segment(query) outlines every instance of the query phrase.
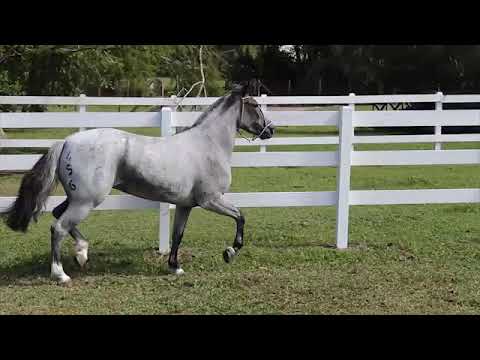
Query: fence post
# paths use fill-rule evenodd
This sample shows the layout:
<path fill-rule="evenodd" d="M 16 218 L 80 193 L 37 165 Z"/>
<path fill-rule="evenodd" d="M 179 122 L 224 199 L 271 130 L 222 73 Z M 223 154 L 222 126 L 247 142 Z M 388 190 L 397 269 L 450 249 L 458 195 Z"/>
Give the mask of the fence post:
<path fill-rule="evenodd" d="M 79 113 L 85 113 L 86 111 L 86 105 L 79 105 L 78 110 Z M 81 100 L 85 99 L 86 97 L 86 95 L 84 94 L 80 94 L 79 96 Z M 83 131 L 87 129 L 85 127 L 81 127 L 80 129 L 79 127 L 79 131 Z"/>
<path fill-rule="evenodd" d="M 159 253 L 163 255 L 167 255 L 170 250 L 170 214 L 169 210 L 170 204 L 161 202 L 160 204 L 159 223 Z M 172 113 L 172 109 L 169 107 L 163 107 L 161 111 L 161 136 L 163 137 L 170 136 L 172 133 L 171 123 Z"/>
<path fill-rule="evenodd" d="M 439 99 L 436 103 L 435 106 L 435 110 L 438 111 L 442 111 L 443 109 L 443 102 L 442 104 L 443 97 L 443 93 L 441 92 L 437 92 Z M 441 125 L 437 125 L 436 127 L 435 125 L 435 135 L 441 135 L 442 131 L 442 127 Z M 440 142 L 435 142 L 435 150 L 442 150 L 442 143 Z"/>
<path fill-rule="evenodd" d="M 338 157 L 339 161 L 337 169 L 337 208 L 336 239 L 338 249 L 346 249 L 348 246 L 349 205 L 350 181 L 352 145 L 353 131 L 352 121 L 354 112 L 352 107 L 347 107 L 345 106 L 341 108 L 339 124 L 339 142 Z"/>
<path fill-rule="evenodd" d="M 261 107 L 262 112 L 266 112 L 267 110 L 267 106 L 266 104 L 262 104 Z M 266 152 L 266 145 L 261 145 L 260 148 L 260 152 Z M 261 96 L 262 98 L 266 98 L 267 96 L 266 94 L 262 94 Z"/>
<path fill-rule="evenodd" d="M 177 96 L 175 95 L 171 95 L 170 98 L 171 98 L 173 103 L 176 104 L 177 102 Z M 173 104 L 171 108 L 172 110 L 175 109 L 175 107 Z"/>
<path fill-rule="evenodd" d="M 355 93 L 349 93 L 349 97 L 353 98 L 352 99 L 350 103 L 349 102 L 349 107 L 351 107 L 353 112 L 354 110 L 355 112 L 355 100 L 354 102 Z M 353 142 L 353 140 L 352 143 L 352 151 L 354 151 L 355 144 L 354 146 Z M 354 129 L 352 129 L 352 136 L 354 136 Z"/>
<path fill-rule="evenodd" d="M 352 98 L 352 102 L 348 105 L 351 107 L 353 108 L 351 109 L 355 109 L 355 100 L 354 102 L 355 93 L 349 93 L 349 98 L 350 96 Z"/>

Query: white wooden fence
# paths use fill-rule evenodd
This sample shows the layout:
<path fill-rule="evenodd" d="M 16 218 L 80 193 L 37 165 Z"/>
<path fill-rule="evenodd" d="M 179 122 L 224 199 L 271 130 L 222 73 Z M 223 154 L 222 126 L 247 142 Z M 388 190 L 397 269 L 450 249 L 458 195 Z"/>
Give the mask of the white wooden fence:
<path fill-rule="evenodd" d="M 337 190 L 314 192 L 259 192 L 226 194 L 227 199 L 239 207 L 296 207 L 337 205 L 336 239 L 338 248 L 345 249 L 348 244 L 349 205 L 360 205 L 459 203 L 480 203 L 480 189 L 367 190 L 355 191 L 350 190 L 350 166 L 387 165 L 415 165 L 480 164 L 480 150 L 441 150 L 441 143 L 480 141 L 480 134 L 444 135 L 441 131 L 443 126 L 480 126 L 480 110 L 442 110 L 442 103 L 459 103 L 480 102 L 480 95 L 456 95 L 448 96 L 439 93 L 430 95 L 348 96 L 264 97 L 255 98 L 262 106 L 266 116 L 277 126 L 338 126 L 339 136 L 280 138 L 250 143 L 242 139 L 236 139 L 236 146 L 261 146 L 260 152 L 234 152 L 232 167 L 310 167 L 337 166 Z M 162 136 L 171 136 L 177 127 L 190 126 L 198 116 L 200 112 L 175 112 L 176 98 L 111 98 L 69 97 L 0 97 L 0 104 L 77 105 L 79 112 L 15 113 L 0 113 L 0 128 L 75 128 L 79 129 L 109 127 L 161 127 Z M 169 250 L 170 211 L 174 206 L 142 199 L 127 195 L 111 195 L 95 210 L 160 208 L 159 251 L 166 254 Z M 354 127 L 400 127 L 427 126 L 436 127 L 433 135 L 410 135 L 354 136 Z M 406 103 L 435 102 L 435 110 L 403 111 L 355 111 L 355 104 Z M 433 143 L 433 150 L 359 151 L 355 151 L 352 145 L 370 143 L 426 143 Z M 0 155 L 0 171 L 25 171 L 31 168 L 41 155 Z M 161 112 L 86 112 L 87 105 L 147 105 L 164 106 Z M 294 151 L 276 152 L 266 151 L 267 145 L 295 145 L 299 144 L 339 144 L 338 151 Z M 4 148 L 37 148 L 48 147 L 57 140 L 45 139 L 2 139 L 0 146 Z M 267 105 L 320 105 L 324 104 L 343 105 L 339 111 L 269 111 Z M 181 105 L 211 105 L 217 98 L 186 98 Z M 63 201 L 64 196 L 51 196 L 47 203 L 47 211 L 51 211 L 56 205 Z M 16 197 L 0 197 L 0 212 L 12 203 Z"/>

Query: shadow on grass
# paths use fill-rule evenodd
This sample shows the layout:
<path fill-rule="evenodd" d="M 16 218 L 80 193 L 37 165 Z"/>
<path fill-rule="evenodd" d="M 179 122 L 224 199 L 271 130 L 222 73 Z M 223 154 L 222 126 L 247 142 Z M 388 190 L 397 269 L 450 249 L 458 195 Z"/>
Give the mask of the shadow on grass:
<path fill-rule="evenodd" d="M 80 269 L 73 256 L 62 256 L 62 263 L 65 271 L 74 281 L 85 276 L 106 275 L 112 274 L 123 275 L 163 276 L 170 275 L 167 266 L 167 257 L 158 253 L 158 249 L 150 248 L 145 249 L 137 248 L 116 248 L 92 250 L 89 254 L 89 262 L 85 271 Z M 19 285 L 31 286 L 51 283 L 50 276 L 50 253 L 46 252 L 35 256 L 27 260 L 20 261 L 12 266 L 0 266 L 0 286 Z M 194 256 L 189 249 L 184 249 L 179 251 L 178 257 L 181 264 L 185 264 L 190 262 Z"/>

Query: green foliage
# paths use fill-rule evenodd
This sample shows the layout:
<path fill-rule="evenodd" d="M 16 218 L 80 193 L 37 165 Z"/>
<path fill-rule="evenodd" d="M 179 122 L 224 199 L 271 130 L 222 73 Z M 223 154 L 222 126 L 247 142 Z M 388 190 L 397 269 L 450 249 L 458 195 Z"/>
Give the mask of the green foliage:
<path fill-rule="evenodd" d="M 77 95 L 90 84 L 96 84 L 103 85 L 106 79 L 103 74 L 108 73 L 115 64 L 108 55 L 108 46 L 84 46 L 62 45 L 6 45 L 2 45 L 0 51 L 3 55 L 3 60 L 0 64 L 2 70 L 7 72 L 10 81 L 15 81 L 21 89 L 22 93 L 28 95 Z"/>
<path fill-rule="evenodd" d="M 17 80 L 10 80 L 8 71 L 0 71 L 0 96 L 22 95 L 22 88 L 21 83 Z M 16 107 L 15 105 L 0 105 L 0 112 L 8 112 L 15 111 Z"/>
<path fill-rule="evenodd" d="M 164 46 L 165 53 L 160 56 L 160 65 L 157 73 L 159 76 L 172 77 L 175 81 L 174 86 L 168 89 L 168 94 L 182 96 L 189 90 L 192 85 L 202 80 L 199 51 L 200 53 L 200 45 Z M 220 71 L 224 65 L 224 60 L 217 48 L 211 45 L 203 45 L 202 50 L 202 60 L 206 83 L 207 96 L 218 96 L 223 94 L 224 88 L 222 85 L 223 75 Z M 190 96 L 204 95 L 198 92 L 200 88 L 198 85 L 190 94 Z"/>
<path fill-rule="evenodd" d="M 140 96 L 151 95 L 148 90 L 153 78 L 161 76 L 175 78 L 179 82 L 169 91 L 176 94 L 175 90 L 190 86 L 201 79 L 199 60 L 199 46 L 189 46 L 95 45 L 0 45 L 0 92 L 10 95 L 20 94 L 31 95 L 56 95 L 68 96 L 76 95 L 96 87 L 116 89 L 122 92 L 122 80 L 128 81 L 128 94 Z M 203 46 L 203 59 L 207 91 L 212 95 L 220 95 L 224 89 L 219 86 L 223 77 L 220 71 L 223 60 L 214 46 Z"/>
<path fill-rule="evenodd" d="M 198 85 L 187 95 L 192 96 L 206 95 L 211 96 L 221 95 L 235 82 L 254 79 L 260 80 L 263 87 L 261 91 L 275 95 L 335 95 L 353 92 L 360 94 L 407 93 L 432 93 L 440 90 L 446 93 L 480 92 L 480 46 L 422 45 L 291 45 L 289 51 L 285 51 L 282 45 L 41 45 L 0 45 L 0 94 L 17 95 L 77 95 L 81 93 L 96 93 L 97 88 L 108 89 L 116 95 L 135 96 L 185 95 L 194 84 L 203 81 L 199 54 L 201 49 L 206 91 Z"/>
<path fill-rule="evenodd" d="M 359 45 L 355 46 L 343 45 L 315 46 L 307 45 L 298 45 L 294 47 L 295 77 L 297 81 L 296 92 L 304 94 L 317 93 L 320 79 L 322 84 L 322 95 L 346 94 L 353 91 L 358 94 L 409 93 L 432 93 L 440 90 L 446 93 L 465 92 L 478 92 L 480 88 L 479 78 L 480 72 L 480 46 L 414 45 Z"/>

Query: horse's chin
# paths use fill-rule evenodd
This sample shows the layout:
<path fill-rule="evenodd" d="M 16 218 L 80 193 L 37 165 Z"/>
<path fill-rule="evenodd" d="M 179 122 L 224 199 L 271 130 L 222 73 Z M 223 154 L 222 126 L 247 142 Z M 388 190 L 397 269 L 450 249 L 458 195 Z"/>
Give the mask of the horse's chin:
<path fill-rule="evenodd" d="M 260 139 L 263 140 L 269 139 L 273 137 L 273 134 L 269 133 L 265 133 L 267 132 L 263 133 L 264 134 L 260 135 Z"/>

